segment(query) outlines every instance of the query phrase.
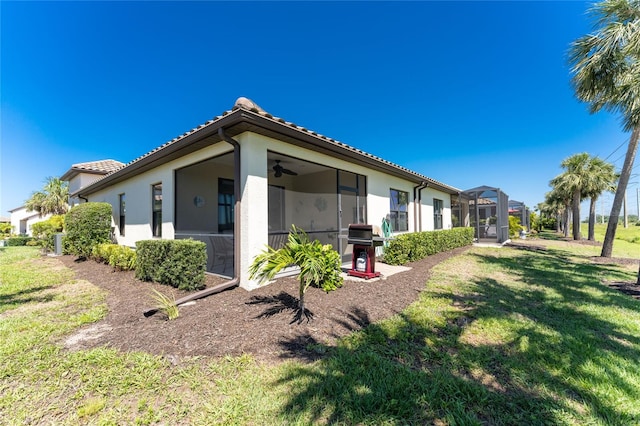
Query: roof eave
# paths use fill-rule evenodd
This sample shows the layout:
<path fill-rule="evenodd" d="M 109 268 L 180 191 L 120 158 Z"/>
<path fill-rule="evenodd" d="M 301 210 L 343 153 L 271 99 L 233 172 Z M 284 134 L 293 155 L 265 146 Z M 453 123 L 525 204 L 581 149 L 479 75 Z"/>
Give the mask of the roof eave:
<path fill-rule="evenodd" d="M 77 195 L 82 197 L 106 188 L 111 185 L 122 181 L 162 164 L 221 141 L 217 135 L 218 129 L 222 127 L 232 136 L 248 131 L 284 140 L 289 143 L 323 153 L 402 178 L 417 183 L 427 182 L 429 187 L 451 194 L 457 194 L 462 191 L 430 178 L 411 171 L 362 151 L 280 119 L 275 119 L 271 115 L 240 109 L 236 109 L 192 131 L 165 144 L 114 172 L 78 191 Z"/>

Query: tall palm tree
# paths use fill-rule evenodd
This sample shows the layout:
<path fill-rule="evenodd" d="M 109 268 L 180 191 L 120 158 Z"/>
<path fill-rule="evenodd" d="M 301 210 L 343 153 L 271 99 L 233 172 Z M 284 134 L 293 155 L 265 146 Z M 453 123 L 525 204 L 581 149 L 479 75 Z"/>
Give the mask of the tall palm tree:
<path fill-rule="evenodd" d="M 54 177 L 48 177 L 42 191 L 35 191 L 25 203 L 25 206 L 28 211 L 37 211 L 41 217 L 48 214 L 59 215 L 65 214 L 68 210 L 68 182 L 59 179 Z"/>
<path fill-rule="evenodd" d="M 583 191 L 587 188 L 588 176 L 588 167 L 590 160 L 589 154 L 585 153 L 580 153 L 571 156 L 562 161 L 561 165 L 566 171 L 556 178 L 560 180 L 555 185 L 562 185 L 565 191 L 569 192 L 571 195 L 573 221 L 573 240 L 582 240 L 580 228 L 580 204 L 583 198 Z"/>
<path fill-rule="evenodd" d="M 638 147 L 638 140 L 640 133 L 640 85 L 640 2 L 636 0 L 605 0 L 593 6 L 591 10 L 596 19 L 597 27 L 592 34 L 585 35 L 572 43 L 569 53 L 569 61 L 572 67 L 572 82 L 577 98 L 588 103 L 591 114 L 603 110 L 621 114 L 624 131 L 631 131 L 629 142 L 613 203 L 601 255 L 603 257 L 611 257 L 615 234 L 619 219 L 620 211 Z"/>
<path fill-rule="evenodd" d="M 552 186 L 552 190 L 546 194 L 547 204 L 554 207 L 559 217 L 561 217 L 560 223 L 565 237 L 569 237 L 569 216 L 572 197 L 571 191 L 567 191 L 567 186 L 563 185 L 562 180 L 562 175 L 560 175 L 550 181 L 550 185 Z"/>
<path fill-rule="evenodd" d="M 598 157 L 592 157 L 589 162 L 586 186 L 584 190 L 584 195 L 590 198 L 589 219 L 588 240 L 595 241 L 595 236 L 596 202 L 601 194 L 606 191 L 614 191 L 618 176 L 615 172 L 614 165 L 603 160 Z"/>

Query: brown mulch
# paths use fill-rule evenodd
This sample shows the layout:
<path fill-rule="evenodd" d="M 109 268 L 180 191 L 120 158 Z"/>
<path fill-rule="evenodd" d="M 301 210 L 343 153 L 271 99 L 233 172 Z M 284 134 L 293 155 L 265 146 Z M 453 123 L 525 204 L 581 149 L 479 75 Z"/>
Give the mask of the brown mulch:
<path fill-rule="evenodd" d="M 267 362 L 277 362 L 287 359 L 310 361 L 321 356 L 323 345 L 331 344 L 339 337 L 400 312 L 418 298 L 433 266 L 450 257 L 464 252 L 468 248 L 460 248 L 408 264 L 410 270 L 389 276 L 382 280 L 345 281 L 341 289 L 328 293 L 316 288 L 309 288 L 305 296 L 306 307 L 314 314 L 313 320 L 292 324 L 297 301 L 298 283 L 295 277 L 279 279 L 273 283 L 249 292 L 239 287 L 198 300 L 194 304 L 180 307 L 180 317 L 169 322 L 162 313 L 146 318 L 142 312 L 155 304 L 150 296 L 154 288 L 164 293 L 173 293 L 176 299 L 186 294 L 166 286 L 136 280 L 133 272 L 114 272 L 110 266 L 90 261 L 78 261 L 72 256 L 59 256 L 63 264 L 75 271 L 76 278 L 85 280 L 107 291 L 108 316 L 103 320 L 84 328 L 66 340 L 65 345 L 70 350 L 107 346 L 125 351 L 136 350 L 163 355 L 174 362 L 185 356 L 207 356 L 218 357 L 248 354 Z M 221 278 L 207 275 L 207 287 L 223 282 Z"/>
<path fill-rule="evenodd" d="M 164 285 L 136 280 L 133 272 L 115 272 L 110 266 L 90 261 L 78 261 L 72 256 L 58 256 L 64 265 L 75 271 L 76 278 L 88 281 L 106 291 L 109 313 L 104 320 L 86 327 L 66 340 L 65 345 L 70 350 L 106 346 L 125 351 L 136 350 L 162 355 L 177 363 L 181 357 L 198 356 L 222 357 L 249 354 L 262 361 L 276 363 L 288 359 L 311 361 L 322 357 L 324 345 L 331 345 L 338 338 L 400 312 L 417 299 L 425 284 L 434 265 L 469 249 L 465 247 L 434 255 L 407 265 L 412 269 L 377 280 L 345 281 L 341 289 L 328 293 L 316 288 L 309 288 L 305 296 L 306 306 L 314 315 L 312 320 L 301 323 L 292 323 L 297 302 L 298 283 L 295 277 L 279 279 L 271 284 L 249 292 L 239 287 L 198 300 L 194 304 L 181 307 L 179 319 L 168 321 L 162 312 L 147 318 L 142 313 L 153 306 L 152 289 L 175 295 L 176 299 L 188 294 Z M 640 286 L 629 282 L 610 282 L 605 284 L 630 296 L 640 300 Z M 638 259 L 627 259 L 592 257 L 593 263 L 616 264 L 637 264 Z M 546 250 L 543 245 L 529 241 L 510 245 L 515 249 Z M 207 287 L 224 282 L 220 277 L 207 275 Z"/>

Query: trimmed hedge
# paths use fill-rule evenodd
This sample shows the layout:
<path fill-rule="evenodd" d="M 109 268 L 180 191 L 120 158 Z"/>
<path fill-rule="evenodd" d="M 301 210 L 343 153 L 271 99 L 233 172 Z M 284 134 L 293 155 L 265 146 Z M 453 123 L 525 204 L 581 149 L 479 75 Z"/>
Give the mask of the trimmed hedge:
<path fill-rule="evenodd" d="M 195 290 L 203 288 L 205 275 L 207 257 L 206 246 L 204 242 L 188 239 L 184 240 L 145 240 L 137 242 L 136 278 L 145 281 L 152 281 L 173 286 L 183 290 Z"/>
<path fill-rule="evenodd" d="M 473 228 L 467 227 L 462 228 L 455 228 L 447 230 L 430 231 L 413 233 L 401 234 L 389 241 L 389 245 L 384 250 L 384 261 L 391 265 L 401 265 L 412 261 L 416 261 L 437 253 L 472 244 L 474 236 L 474 232 Z"/>
<path fill-rule="evenodd" d="M 111 242 L 111 231 L 112 209 L 109 203 L 88 202 L 75 206 L 69 211 L 65 217 L 65 222 L 66 235 L 64 239 L 64 246 L 66 251 L 82 258 L 89 258 L 92 253 L 93 247 L 99 244 Z"/>
<path fill-rule="evenodd" d="M 110 243 L 105 243 L 94 246 L 91 256 L 95 261 L 108 264 L 117 270 L 125 271 L 134 269 L 136 264 L 136 251 L 128 247 Z"/>
<path fill-rule="evenodd" d="M 35 241 L 35 238 L 26 236 L 15 236 L 9 238 L 5 240 L 7 246 L 25 246 L 29 244 L 30 242 Z"/>

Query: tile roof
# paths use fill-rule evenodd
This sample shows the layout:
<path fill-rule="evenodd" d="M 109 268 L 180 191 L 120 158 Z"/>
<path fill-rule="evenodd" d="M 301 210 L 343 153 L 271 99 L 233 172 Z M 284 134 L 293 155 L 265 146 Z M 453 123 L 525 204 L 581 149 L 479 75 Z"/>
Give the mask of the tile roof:
<path fill-rule="evenodd" d="M 108 180 L 109 177 L 124 169 L 133 168 L 142 161 L 158 153 L 179 143 L 189 136 L 221 121 L 226 117 L 239 111 L 247 111 L 258 115 L 271 122 L 276 125 L 287 127 L 299 132 L 321 140 L 330 146 L 337 147 L 350 153 L 354 156 L 364 157 L 375 162 L 389 167 L 413 176 L 414 180 L 421 180 L 426 182 L 443 188 L 452 193 L 460 193 L 461 190 L 452 186 L 420 174 L 376 156 L 355 148 L 331 138 L 297 125 L 282 118 L 274 116 L 264 110 L 251 100 L 244 97 L 240 97 L 236 101 L 232 109 L 225 111 L 220 115 L 166 142 L 160 146 L 145 154 L 129 162 L 125 166 L 112 171 L 88 186 L 87 188 L 97 185 L 102 181 Z"/>
<path fill-rule="evenodd" d="M 80 163 L 72 165 L 72 169 L 74 169 L 91 172 L 97 172 L 107 174 L 120 169 L 125 166 L 125 164 L 115 160 L 108 159 L 106 160 L 102 160 L 90 162 Z"/>

